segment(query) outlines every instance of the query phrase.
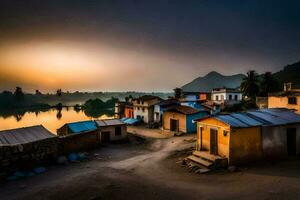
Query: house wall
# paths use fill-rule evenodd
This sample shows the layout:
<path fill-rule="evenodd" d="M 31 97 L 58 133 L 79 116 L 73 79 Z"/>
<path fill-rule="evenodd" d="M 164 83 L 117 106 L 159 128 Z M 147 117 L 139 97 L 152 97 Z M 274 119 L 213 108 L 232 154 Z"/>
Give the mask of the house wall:
<path fill-rule="evenodd" d="M 154 105 L 154 121 L 156 122 L 160 122 L 162 115 L 161 117 L 162 113 L 161 106 L 159 105 Z"/>
<path fill-rule="evenodd" d="M 259 160 L 262 159 L 263 155 L 262 148 L 262 140 L 261 131 L 260 127 L 251 127 L 247 128 L 242 128 L 232 129 L 230 132 L 230 141 L 229 156 L 229 160 L 228 160 L 230 165 L 238 165 L 253 161 Z"/>
<path fill-rule="evenodd" d="M 217 136 L 218 135 L 217 141 L 218 139 L 218 155 L 229 158 L 229 147 L 230 133 L 229 135 L 230 128 L 229 126 L 222 122 L 213 118 L 207 118 L 197 123 L 197 149 L 200 150 L 201 139 L 200 129 L 202 126 L 202 147 L 201 149 L 204 150 L 210 151 L 210 128 L 218 130 Z M 228 133 L 225 137 L 223 133 L 224 130 L 228 131 Z"/>
<path fill-rule="evenodd" d="M 31 168 L 36 165 L 41 164 L 47 163 L 53 160 L 57 156 L 58 152 L 58 137 L 49 138 L 30 143 L 16 145 L 10 146 L 0 146 L 0 177 L 2 173 L 12 172 L 17 169 L 24 168 Z"/>
<path fill-rule="evenodd" d="M 194 122 L 195 119 L 197 119 L 207 116 L 207 113 L 205 112 L 200 112 L 195 114 L 189 115 L 187 115 L 186 118 L 187 133 L 196 133 L 197 131 L 197 122 Z"/>
<path fill-rule="evenodd" d="M 100 127 L 98 130 L 99 138 L 101 138 L 100 136 L 101 132 L 110 132 L 110 141 L 116 141 L 123 140 L 127 138 L 127 129 L 126 125 L 122 125 L 120 126 L 112 126 Z M 116 135 L 115 132 L 115 128 L 117 127 L 121 127 L 121 135 Z"/>
<path fill-rule="evenodd" d="M 228 158 L 229 165 L 241 164 L 252 160 L 261 159 L 262 155 L 261 133 L 259 127 L 254 127 L 238 129 L 231 129 L 230 126 L 214 118 L 208 118 L 197 123 L 197 150 L 200 150 L 201 140 L 200 128 L 202 127 L 202 150 L 210 151 L 210 129 L 214 129 L 218 131 L 218 155 Z"/>
<path fill-rule="evenodd" d="M 134 112 L 133 108 L 131 108 L 125 107 L 124 113 L 126 118 L 134 118 Z"/>
<path fill-rule="evenodd" d="M 67 154 L 71 152 L 75 152 L 84 151 L 96 148 L 101 144 L 100 138 L 98 135 L 98 134 L 97 130 L 94 131 L 81 133 L 75 134 L 71 134 L 64 136 L 59 137 L 59 150 L 60 154 Z"/>
<path fill-rule="evenodd" d="M 179 113 L 167 111 L 165 111 L 163 115 L 163 129 L 168 130 L 170 130 L 171 126 L 170 128 L 170 119 L 180 120 L 179 121 L 179 132 L 187 133 L 185 132 L 187 132 L 186 121 L 186 115 Z"/>
<path fill-rule="evenodd" d="M 281 108 L 294 109 L 296 110 L 299 115 L 300 113 L 300 96 L 297 96 L 297 104 L 288 104 L 288 97 L 286 96 L 269 96 L 268 99 L 268 108 Z"/>
<path fill-rule="evenodd" d="M 287 149 L 287 129 L 290 128 L 296 128 L 296 150 L 298 155 L 300 155 L 300 124 L 297 124 L 293 125 L 280 126 L 268 127 L 263 127 L 262 130 L 262 139 L 264 156 L 269 159 L 273 159 L 281 157 L 285 157 L 288 156 Z"/>

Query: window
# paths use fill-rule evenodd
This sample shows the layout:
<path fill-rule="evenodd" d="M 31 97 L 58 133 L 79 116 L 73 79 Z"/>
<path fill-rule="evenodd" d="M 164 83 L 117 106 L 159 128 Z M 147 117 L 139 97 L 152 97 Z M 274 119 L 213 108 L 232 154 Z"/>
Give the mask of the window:
<path fill-rule="evenodd" d="M 120 127 L 115 127 L 115 136 L 120 136 L 122 133 L 122 128 Z"/>
<path fill-rule="evenodd" d="M 141 104 L 144 104 L 144 101 L 141 101 Z"/>
<path fill-rule="evenodd" d="M 138 110 L 140 110 L 140 107 L 137 107 Z"/>
<path fill-rule="evenodd" d="M 234 97 L 237 102 L 238 99 L 238 95 L 234 95 L 236 96 Z"/>
<path fill-rule="evenodd" d="M 296 97 L 288 97 L 288 104 L 292 104 L 296 105 L 297 104 L 297 100 Z"/>
<path fill-rule="evenodd" d="M 230 94 L 229 96 L 229 100 L 232 100 L 232 95 Z"/>
<path fill-rule="evenodd" d="M 220 100 L 219 99 L 219 96 L 217 94 L 216 96 L 216 101 Z"/>
<path fill-rule="evenodd" d="M 227 130 L 223 130 L 223 136 L 227 137 L 226 136 L 228 135 L 228 131 Z"/>
<path fill-rule="evenodd" d="M 142 111 L 145 112 L 145 108 L 142 108 Z"/>

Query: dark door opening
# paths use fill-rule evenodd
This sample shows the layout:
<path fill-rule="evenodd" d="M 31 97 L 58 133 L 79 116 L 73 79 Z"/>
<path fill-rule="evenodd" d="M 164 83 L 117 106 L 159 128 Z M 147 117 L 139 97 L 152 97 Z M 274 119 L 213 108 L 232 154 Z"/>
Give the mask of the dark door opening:
<path fill-rule="evenodd" d="M 101 132 L 101 143 L 106 143 L 110 142 L 110 132 L 108 131 L 106 132 Z"/>
<path fill-rule="evenodd" d="M 210 153 L 216 155 L 218 154 L 218 134 L 217 136 L 218 131 L 215 129 L 210 129 Z"/>
<path fill-rule="evenodd" d="M 296 156 L 296 128 L 288 128 L 287 131 L 287 149 L 288 155 L 294 156 L 295 154 Z"/>
<path fill-rule="evenodd" d="M 171 119 L 170 120 L 170 130 L 176 132 L 180 131 L 179 130 L 179 120 Z"/>

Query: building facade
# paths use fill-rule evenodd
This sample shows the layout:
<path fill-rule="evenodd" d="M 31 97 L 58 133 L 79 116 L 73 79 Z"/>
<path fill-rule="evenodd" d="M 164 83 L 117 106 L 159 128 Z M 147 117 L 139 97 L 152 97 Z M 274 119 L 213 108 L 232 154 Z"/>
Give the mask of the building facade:
<path fill-rule="evenodd" d="M 211 93 L 211 99 L 214 103 L 222 105 L 233 105 L 241 102 L 242 100 L 242 94 L 239 90 L 230 88 L 215 88 L 217 89 L 213 89 Z"/>
<path fill-rule="evenodd" d="M 163 114 L 163 122 L 162 120 L 163 128 L 164 130 L 168 130 L 173 132 L 184 133 L 195 133 L 196 131 L 196 124 L 193 120 L 198 119 L 206 116 L 209 114 L 205 111 L 200 111 L 191 107 L 185 106 L 175 106 L 166 110 Z"/>
<path fill-rule="evenodd" d="M 150 123 L 154 122 L 154 105 L 159 103 L 162 100 L 158 97 L 149 95 L 145 95 L 133 100 L 132 102 L 133 104 L 134 118 L 140 120 L 145 123 Z"/>
<path fill-rule="evenodd" d="M 293 110 L 300 114 L 300 90 L 298 89 L 292 89 L 290 84 L 286 85 L 285 83 L 284 91 L 276 93 L 272 93 L 268 95 L 268 108 L 285 108 Z"/>

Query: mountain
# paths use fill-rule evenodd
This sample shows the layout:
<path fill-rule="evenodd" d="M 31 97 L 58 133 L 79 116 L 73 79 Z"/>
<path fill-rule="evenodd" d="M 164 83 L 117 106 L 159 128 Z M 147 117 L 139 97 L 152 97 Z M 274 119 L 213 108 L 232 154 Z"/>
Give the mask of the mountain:
<path fill-rule="evenodd" d="M 292 87 L 295 88 L 300 88 L 300 61 L 286 66 L 282 70 L 278 72 L 273 74 L 274 77 L 282 84 L 288 82 L 292 82 Z"/>
<path fill-rule="evenodd" d="M 225 76 L 217 72 L 213 71 L 204 76 L 205 77 L 199 77 L 194 80 L 191 82 L 181 87 L 184 92 L 209 92 L 214 88 L 228 87 L 229 88 L 235 88 L 239 87 L 242 80 L 242 79 L 246 76 L 242 74 L 238 74 L 230 76 Z"/>

